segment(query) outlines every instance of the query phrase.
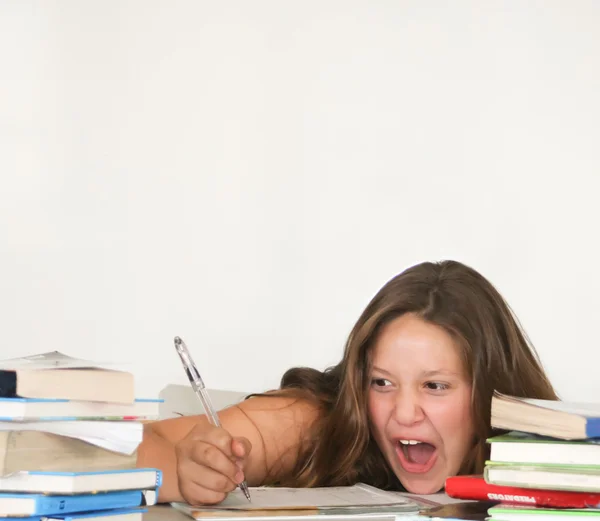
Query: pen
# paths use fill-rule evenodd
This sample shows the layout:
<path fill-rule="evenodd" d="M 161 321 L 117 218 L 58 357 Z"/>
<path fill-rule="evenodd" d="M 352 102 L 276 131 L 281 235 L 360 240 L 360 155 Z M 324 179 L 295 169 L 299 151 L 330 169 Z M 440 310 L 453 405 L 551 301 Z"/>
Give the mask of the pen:
<path fill-rule="evenodd" d="M 180 337 L 176 336 L 174 340 L 175 347 L 184 367 L 187 376 L 190 382 L 192 388 L 201 401 L 210 422 L 217 427 L 221 427 L 221 423 L 213 406 L 203 381 L 191 357 L 186 345 Z M 250 495 L 246 481 L 245 479 L 239 485 L 246 498 L 251 501 Z"/>

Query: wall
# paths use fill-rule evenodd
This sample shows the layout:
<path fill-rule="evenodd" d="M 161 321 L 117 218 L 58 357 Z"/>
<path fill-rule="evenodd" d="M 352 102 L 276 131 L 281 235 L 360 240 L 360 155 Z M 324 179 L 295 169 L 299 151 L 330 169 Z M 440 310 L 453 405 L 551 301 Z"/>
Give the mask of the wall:
<path fill-rule="evenodd" d="M 394 274 L 419 261 L 454 257 L 477 268 L 497 286 L 517 312 L 563 398 L 585 400 L 600 392 L 597 320 L 600 315 L 597 236 L 600 142 L 600 4 L 596 2 L 360 1 L 206 1 L 106 0 L 40 2 L 16 0 L 0 4 L 0 303 L 2 355 L 9 357 L 55 349 L 83 357 L 116 362 L 135 371 L 140 395 L 155 396 L 168 384 L 186 384 L 171 341 L 176 334 L 186 339 L 210 387 L 254 391 L 276 386 L 282 371 L 295 364 L 324 367 L 338 361 L 346 335 L 371 296 Z"/>

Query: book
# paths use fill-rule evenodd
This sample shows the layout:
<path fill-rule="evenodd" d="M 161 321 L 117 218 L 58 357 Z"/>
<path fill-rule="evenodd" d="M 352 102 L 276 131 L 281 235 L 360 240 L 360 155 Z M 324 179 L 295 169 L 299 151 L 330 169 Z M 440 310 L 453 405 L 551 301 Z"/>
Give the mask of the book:
<path fill-rule="evenodd" d="M 397 493 L 384 491 L 364 484 L 358 484 L 352 486 L 342 487 L 293 488 L 279 487 L 249 487 L 252 501 L 248 502 L 240 490 L 233 491 L 218 505 L 191 506 L 184 503 L 172 503 L 173 507 L 196 519 L 217 518 L 222 521 L 229 518 L 236 519 L 247 517 L 257 520 L 259 518 L 310 516 L 356 516 L 360 515 L 367 516 L 379 515 L 388 516 L 400 513 L 418 513 L 421 508 L 417 503 Z"/>
<path fill-rule="evenodd" d="M 5 422 L 0 422 L 0 431 L 33 431 L 46 432 L 75 438 L 108 450 L 125 454 L 130 454 L 134 452 L 143 439 L 143 423 L 135 421 L 51 421 L 47 422 L 42 421 L 38 422 L 25 422 L 21 423 Z"/>
<path fill-rule="evenodd" d="M 22 521 L 48 521 L 52 520 L 65 521 L 75 521 L 79 520 L 86 521 L 142 521 L 144 513 L 148 511 L 146 508 L 136 507 L 138 508 L 120 509 L 113 509 L 109 510 L 64 514 L 56 514 L 45 516 L 33 516 L 18 518 Z M 0 521 L 8 520 L 12 521 L 16 518 L 1 517 Z"/>
<path fill-rule="evenodd" d="M 56 351 L 0 361 L 0 397 L 53 398 L 87 401 L 130 403 L 134 402 L 134 375 L 129 372 L 105 368 L 96 362 L 74 358 Z"/>
<path fill-rule="evenodd" d="M 535 507 L 529 507 L 509 505 L 497 505 L 488 509 L 489 519 L 496 521 L 573 521 L 574 516 L 584 519 L 589 519 L 600 520 L 600 510 L 588 509 L 550 509 Z"/>
<path fill-rule="evenodd" d="M 448 496 L 459 499 L 467 500 L 500 502 L 510 504 L 532 505 L 540 507 L 559 508 L 600 508 L 600 493 L 589 493 L 526 488 L 495 485 L 486 482 L 482 476 L 454 476 L 446 479 L 445 490 Z"/>
<path fill-rule="evenodd" d="M 568 490 L 582 492 L 600 492 L 600 467 L 559 465 L 546 464 L 542 465 L 524 465 L 517 463 L 499 463 L 488 461 L 484 469 L 484 479 L 491 484 L 507 486 L 512 486 L 537 489 Z"/>
<path fill-rule="evenodd" d="M 158 399 L 137 399 L 130 403 L 96 402 L 61 399 L 21 398 L 0 398 L 0 421 L 20 421 L 41 420 L 46 421 L 92 419 L 120 420 L 155 419 L 159 416 L 159 406 L 162 400 Z"/>
<path fill-rule="evenodd" d="M 85 512 L 89 511 L 128 508 L 156 504 L 156 494 L 155 490 L 147 491 L 135 490 L 137 491 L 118 491 L 102 493 L 75 495 L 14 494 L 8 493 L 0 493 L 0 516 L 9 517 L 48 516 L 56 514 L 67 514 L 75 512 Z"/>
<path fill-rule="evenodd" d="M 577 465 L 600 465 L 600 440 L 574 441 L 561 440 L 513 431 L 509 434 L 491 437 L 487 440 L 490 445 L 490 460 L 497 462 L 517 462 L 525 464 L 543 464 L 547 463 L 554 464 Z"/>
<path fill-rule="evenodd" d="M 51 433 L 34 431 L 2 431 L 0 435 L 0 476 L 18 471 L 89 471 L 131 469 L 136 467 L 137 451 L 125 454 L 109 450 L 76 438 Z M 140 441 L 142 433 L 140 429 L 139 436 Z M 57 425 L 58 421 L 52 424 Z"/>
<path fill-rule="evenodd" d="M 111 471 L 55 472 L 22 471 L 0 477 L 0 489 L 4 492 L 21 492 L 55 494 L 79 494 L 125 490 L 137 490 L 159 488 L 162 482 L 162 474 L 160 470 L 149 468 L 135 468 L 135 469 Z"/>
<path fill-rule="evenodd" d="M 512 431 L 519 431 L 568 440 L 573 440 L 600 437 L 600 404 L 594 403 L 581 403 L 521 398 L 495 392 L 492 398 L 491 409 L 491 427 Z"/>

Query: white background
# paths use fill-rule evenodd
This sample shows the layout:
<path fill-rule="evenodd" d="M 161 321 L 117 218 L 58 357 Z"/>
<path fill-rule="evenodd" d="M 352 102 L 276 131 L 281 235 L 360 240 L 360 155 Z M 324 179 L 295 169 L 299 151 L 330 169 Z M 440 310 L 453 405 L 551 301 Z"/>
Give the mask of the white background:
<path fill-rule="evenodd" d="M 167 383 L 186 383 L 171 340 L 179 334 L 189 343 L 209 387 L 253 391 L 277 386 L 282 372 L 295 364 L 323 368 L 339 361 L 346 335 L 371 297 L 391 276 L 420 261 L 453 258 L 472 265 L 492 281 L 516 311 L 563 399 L 597 400 L 600 392 L 598 244 L 600 153 L 600 1 L 469 1 L 185 0 L 4 1 L 0 2 L 0 336 L 4 358 L 58 349 L 74 356 L 114 361 L 136 372 L 139 396 L 156 396 Z"/>

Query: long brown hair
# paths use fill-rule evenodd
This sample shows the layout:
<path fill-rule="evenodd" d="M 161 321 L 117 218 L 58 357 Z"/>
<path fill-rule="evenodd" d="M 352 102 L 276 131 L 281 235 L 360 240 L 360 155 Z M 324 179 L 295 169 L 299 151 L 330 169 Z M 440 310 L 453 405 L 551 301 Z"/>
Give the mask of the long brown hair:
<path fill-rule="evenodd" d="M 387 489 L 401 489 L 401 485 L 387 464 L 371 434 L 367 414 L 367 399 L 370 377 L 372 348 L 383 326 L 403 314 L 412 313 L 445 329 L 455 338 L 466 370 L 472 381 L 472 416 L 476 435 L 472 451 L 462 467 L 460 473 L 480 473 L 488 456 L 486 440 L 492 433 L 490 426 L 491 398 L 494 390 L 513 395 L 545 399 L 558 399 L 533 348 L 508 305 L 490 282 L 472 268 L 455 261 L 444 261 L 437 263 L 427 262 L 409 268 L 386 283 L 367 306 L 350 333 L 341 362 L 323 372 L 303 367 L 287 370 L 282 379 L 279 394 L 291 395 L 310 400 L 318 404 L 324 412 L 312 427 L 310 434 L 312 441 L 291 473 L 277 482 L 292 486 L 323 486 L 346 485 L 359 481 Z"/>

